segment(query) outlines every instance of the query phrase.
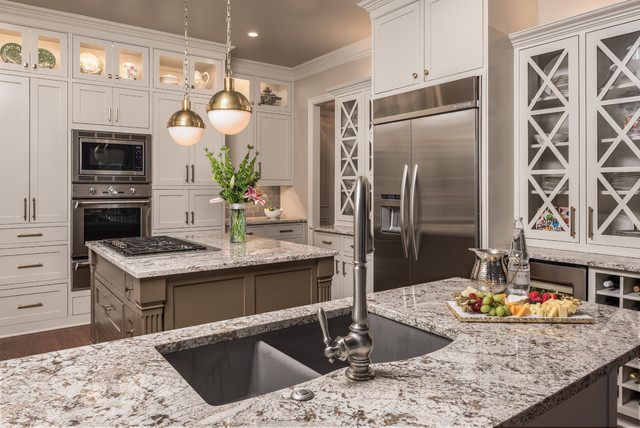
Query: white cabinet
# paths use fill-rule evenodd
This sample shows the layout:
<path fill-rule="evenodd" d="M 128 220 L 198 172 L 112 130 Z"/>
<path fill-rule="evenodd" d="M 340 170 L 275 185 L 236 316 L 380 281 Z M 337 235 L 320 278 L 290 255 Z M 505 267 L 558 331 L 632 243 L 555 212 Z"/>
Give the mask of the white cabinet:
<path fill-rule="evenodd" d="M 78 36 L 73 36 L 73 78 L 105 82 L 113 82 L 119 85 L 148 86 L 149 78 L 149 68 L 148 63 L 149 49 L 138 46 Z"/>
<path fill-rule="evenodd" d="M 155 187 L 172 186 L 216 185 L 211 179 L 210 163 L 205 153 L 205 146 L 210 152 L 218 153 L 224 142 L 224 136 L 208 124 L 206 112 L 206 105 L 209 100 L 202 98 L 191 98 L 192 109 L 200 115 L 207 125 L 202 138 L 198 143 L 190 147 L 180 146 L 172 140 L 166 127 L 166 122 L 171 115 L 181 108 L 182 95 L 156 93 L 154 99 L 154 122 L 153 169 L 153 183 Z"/>
<path fill-rule="evenodd" d="M 224 214 L 221 204 L 210 204 L 209 200 L 219 195 L 219 188 L 201 189 L 185 190 L 181 189 L 153 190 L 154 207 L 153 214 L 153 230 L 172 229 L 205 228 L 221 228 L 223 224 Z"/>
<path fill-rule="evenodd" d="M 519 164 L 520 178 L 520 210 L 528 237 L 567 242 L 576 242 L 580 239 L 577 233 L 578 223 L 576 211 L 579 207 L 579 122 L 578 37 L 572 37 L 562 40 L 521 50 L 519 54 L 520 76 L 527 76 L 520 88 L 520 116 L 519 123 L 521 147 Z"/>
<path fill-rule="evenodd" d="M 29 72 L 44 75 L 67 76 L 67 34 L 7 24 L 0 23 L 0 44 L 6 51 L 0 59 L 0 69 Z"/>
<path fill-rule="evenodd" d="M 341 252 L 334 257 L 334 275 L 332 279 L 331 298 L 333 300 L 348 297 L 353 297 L 353 282 L 354 278 L 353 273 L 354 261 L 353 237 L 321 232 L 314 232 L 314 245 L 318 247 L 333 249 Z M 371 253 L 367 257 L 367 293 L 373 292 L 373 258 Z"/>
<path fill-rule="evenodd" d="M 485 40 L 485 0 L 420 0 L 386 13 L 372 13 L 372 25 L 373 41 L 372 49 L 373 61 L 373 90 L 376 95 L 389 91 L 412 87 L 438 79 L 481 68 L 483 64 Z M 363 7 L 369 8 L 369 4 L 380 8 L 380 2 L 363 2 Z M 386 7 L 393 9 L 393 1 Z"/>
<path fill-rule="evenodd" d="M 73 83 L 73 122 L 76 123 L 137 128 L 149 128 L 149 95 L 148 91 L 117 88 L 87 84 Z"/>
<path fill-rule="evenodd" d="M 199 94 L 211 96 L 222 88 L 223 74 L 223 61 L 219 59 L 198 57 L 190 55 L 188 57 L 188 74 L 187 83 L 190 87 L 193 94 Z M 183 91 L 185 86 L 184 71 L 184 55 L 180 53 L 154 49 L 154 88 L 161 89 Z"/>
<path fill-rule="evenodd" d="M 368 177 L 371 184 L 373 183 L 372 171 L 373 167 L 372 150 L 371 95 L 370 88 L 370 77 L 335 87 L 326 90 L 336 96 L 335 103 L 335 161 L 334 165 L 335 177 L 334 181 L 335 185 L 334 193 L 335 225 L 348 226 L 353 225 L 355 183 L 358 177 L 363 175 Z"/>
<path fill-rule="evenodd" d="M 259 183 L 264 186 L 273 185 L 289 185 L 293 184 L 293 154 L 292 125 L 291 116 L 264 112 L 255 112 L 256 128 L 256 149 L 259 153 L 258 166 L 261 177 Z"/>
<path fill-rule="evenodd" d="M 0 176 L 6 184 L 6 190 L 0 209 L 0 224 L 49 223 L 67 221 L 67 182 L 67 82 L 43 80 L 12 76 L 0 76 L 0 126 L 6 131 L 3 140 L 7 143 L 0 145 Z"/>
<path fill-rule="evenodd" d="M 517 105 L 516 125 L 516 150 L 519 154 L 520 185 L 517 196 L 521 215 L 525 218 L 532 245 L 625 255 L 640 255 L 640 121 L 640 19 L 620 11 L 616 14 L 603 10 L 593 12 L 589 22 L 600 23 L 585 28 L 584 24 L 569 23 L 561 29 L 563 36 L 553 38 L 546 34 L 538 35 L 535 29 L 515 37 Z M 607 20 L 599 20 L 599 14 L 607 14 Z"/>
<path fill-rule="evenodd" d="M 376 94 L 413 85 L 421 81 L 418 77 L 422 75 L 422 60 L 423 56 L 422 39 L 421 11 L 420 2 L 417 1 L 400 9 L 374 20 L 372 25 L 373 39 L 372 43 L 374 87 Z"/>

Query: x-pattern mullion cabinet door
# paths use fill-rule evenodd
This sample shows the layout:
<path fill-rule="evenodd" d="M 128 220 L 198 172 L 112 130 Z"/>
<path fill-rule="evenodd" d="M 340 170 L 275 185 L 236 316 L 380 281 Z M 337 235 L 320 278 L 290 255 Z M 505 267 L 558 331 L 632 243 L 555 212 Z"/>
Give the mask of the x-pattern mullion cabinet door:
<path fill-rule="evenodd" d="M 622 247 L 638 247 L 640 243 L 640 20 L 588 33 L 586 39 L 586 80 L 587 102 L 586 116 L 587 134 L 587 205 L 588 213 L 587 242 Z"/>
<path fill-rule="evenodd" d="M 579 196 L 579 120 L 578 37 L 573 37 L 519 51 L 519 56 L 520 89 L 519 99 L 520 119 L 519 127 L 520 155 L 519 165 L 520 187 L 520 211 L 528 234 L 531 238 L 569 242 L 579 242 L 578 224 Z"/>
<path fill-rule="evenodd" d="M 370 130 L 364 128 L 367 109 L 364 92 L 336 98 L 335 153 L 335 181 L 336 185 L 335 198 L 336 215 L 335 219 L 337 224 L 352 225 L 355 207 L 354 202 L 355 181 L 359 175 L 364 175 L 365 158 L 367 139 Z"/>

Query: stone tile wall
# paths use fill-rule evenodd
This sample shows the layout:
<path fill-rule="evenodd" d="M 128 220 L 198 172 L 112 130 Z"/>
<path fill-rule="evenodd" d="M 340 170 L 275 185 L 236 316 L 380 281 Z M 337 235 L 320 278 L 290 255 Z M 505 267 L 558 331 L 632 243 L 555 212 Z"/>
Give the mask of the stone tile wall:
<path fill-rule="evenodd" d="M 264 213 L 264 208 L 272 206 L 280 207 L 280 186 L 259 186 L 255 189 L 266 196 L 265 205 L 251 203 L 247 203 L 246 208 L 247 208 L 246 213 L 247 218 L 266 217 Z M 227 204 L 225 217 L 226 216 L 227 221 L 229 217 L 229 210 Z"/>

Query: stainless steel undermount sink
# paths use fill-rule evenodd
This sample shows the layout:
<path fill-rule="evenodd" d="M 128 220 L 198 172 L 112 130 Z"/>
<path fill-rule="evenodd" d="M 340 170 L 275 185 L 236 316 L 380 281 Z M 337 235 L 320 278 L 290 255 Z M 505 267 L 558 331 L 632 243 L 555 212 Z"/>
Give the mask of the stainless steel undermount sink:
<path fill-rule="evenodd" d="M 346 366 L 347 362 L 337 361 L 332 365 L 323 354 L 324 344 L 319 324 L 315 322 L 251 336 L 162 355 L 208 404 L 221 405 L 254 397 L 298 384 Z M 452 340 L 373 314 L 369 314 L 369 323 L 375 342 L 371 359 L 375 363 L 403 360 L 433 352 L 449 344 Z M 351 321 L 351 314 L 329 319 L 329 326 L 334 331 L 347 331 Z"/>

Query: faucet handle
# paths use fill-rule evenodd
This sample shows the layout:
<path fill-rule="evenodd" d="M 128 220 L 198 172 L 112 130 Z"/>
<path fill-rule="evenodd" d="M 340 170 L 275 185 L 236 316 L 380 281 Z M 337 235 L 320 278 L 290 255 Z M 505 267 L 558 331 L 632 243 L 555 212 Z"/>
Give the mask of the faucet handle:
<path fill-rule="evenodd" d="M 334 358 L 335 351 L 332 346 L 333 342 L 329 334 L 327 317 L 323 309 L 319 307 L 317 314 L 318 320 L 322 331 L 323 337 L 323 341 L 325 345 L 325 355 L 329 358 L 329 362 L 332 363 L 334 362 Z"/>

